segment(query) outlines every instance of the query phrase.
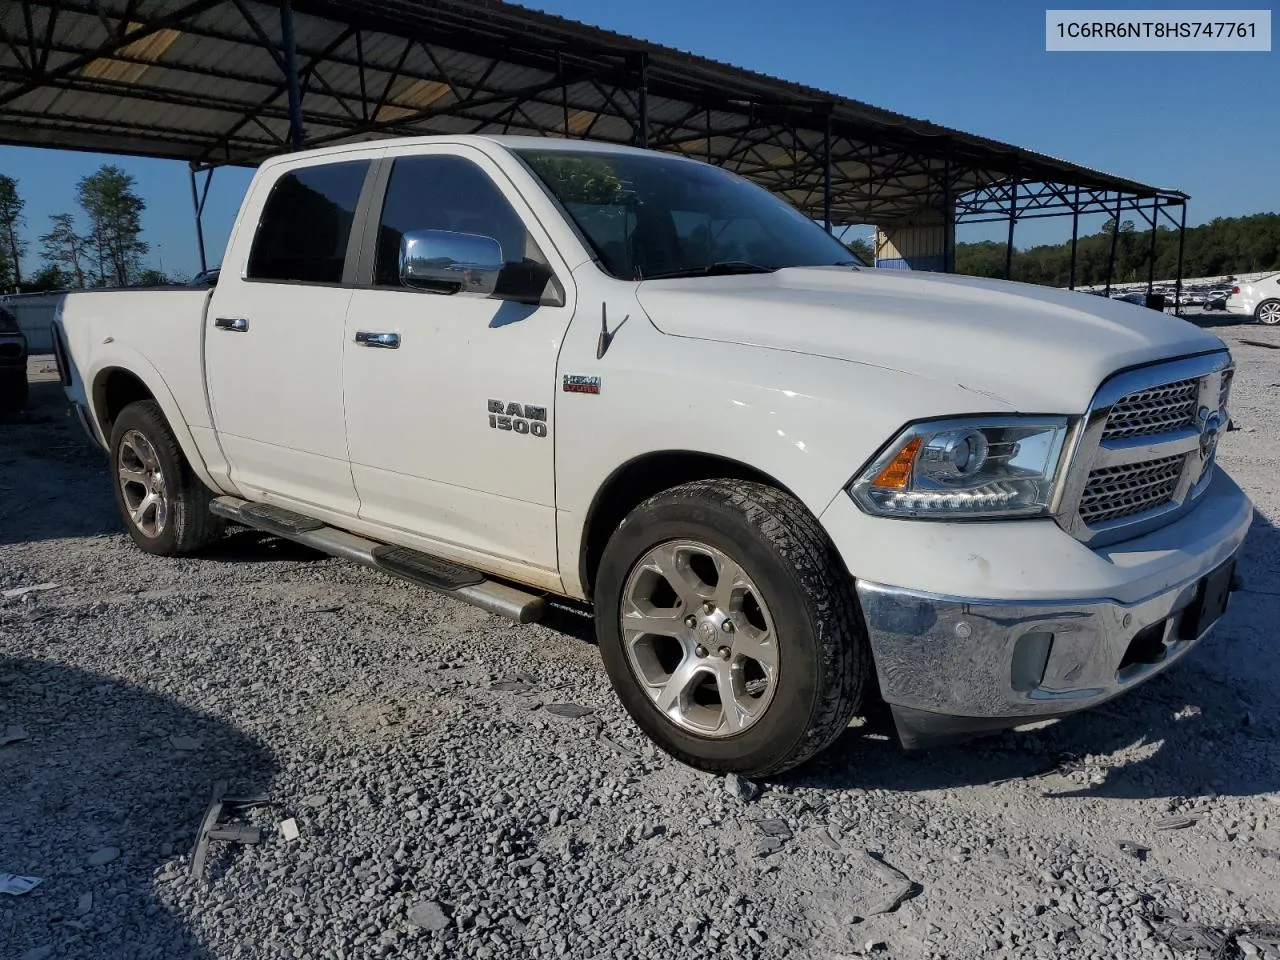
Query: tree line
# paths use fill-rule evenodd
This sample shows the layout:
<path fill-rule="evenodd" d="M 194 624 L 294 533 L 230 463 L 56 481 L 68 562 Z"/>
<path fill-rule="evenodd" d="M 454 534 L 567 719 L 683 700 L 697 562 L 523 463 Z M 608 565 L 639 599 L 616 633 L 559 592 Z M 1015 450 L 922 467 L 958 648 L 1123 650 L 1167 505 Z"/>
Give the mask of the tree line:
<path fill-rule="evenodd" d="M 1201 226 L 1186 228 L 1182 277 L 1202 277 L 1280 271 L 1280 214 L 1268 213 L 1234 218 L 1217 218 Z M 1059 244 L 1041 245 L 1014 252 L 1011 279 L 1043 285 L 1066 287 L 1069 281 L 1071 246 L 1069 241 Z M 1133 221 L 1122 221 L 1116 239 L 1116 257 L 1112 283 L 1140 282 L 1147 280 L 1150 260 L 1150 230 L 1136 230 Z M 1106 284 L 1114 219 L 1108 220 L 1098 233 L 1079 237 L 1077 247 L 1076 286 Z M 1006 244 L 996 241 L 956 244 L 956 273 L 1004 279 L 1006 266 Z M 1161 226 L 1156 232 L 1155 279 L 1172 279 L 1177 275 L 1178 253 L 1178 230 Z"/>
<path fill-rule="evenodd" d="M 14 178 L 0 173 L 0 290 L 18 289 L 27 292 L 156 284 L 167 282 L 162 273 L 145 267 L 144 258 L 150 247 L 142 238 L 142 216 L 147 204 L 135 191 L 135 178 L 114 164 L 105 164 L 95 172 L 79 179 L 75 192 L 80 216 L 67 211 L 49 217 L 48 231 L 39 236 L 40 266 L 30 276 L 24 275 L 21 262 L 29 247 L 21 232 L 26 225 L 25 204 Z"/>

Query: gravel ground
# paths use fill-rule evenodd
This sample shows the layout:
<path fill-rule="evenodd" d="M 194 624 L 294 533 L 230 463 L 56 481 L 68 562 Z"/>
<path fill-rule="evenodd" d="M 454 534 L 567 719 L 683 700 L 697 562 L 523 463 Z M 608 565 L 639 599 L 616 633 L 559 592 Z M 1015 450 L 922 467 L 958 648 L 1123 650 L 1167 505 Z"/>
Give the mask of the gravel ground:
<path fill-rule="evenodd" d="M 1104 708 L 1054 724 L 908 758 L 879 717 L 860 724 L 810 766 L 759 786 L 700 774 L 656 754 L 615 704 L 583 615 L 563 609 L 549 625 L 518 626 L 363 569 L 249 532 L 234 533 L 200 559 L 161 561 L 134 550 L 115 519 L 103 460 L 80 441 L 42 358 L 29 412 L 0 426 L 0 590 L 52 583 L 59 586 L 0 601 L 0 744 L 0 811 L 0 871 L 44 878 L 29 894 L 0 897 L 0 959 L 74 958 L 653 957 L 1181 957 L 1176 942 L 1226 955 L 1280 956 L 1255 923 L 1280 920 L 1280 708 L 1278 704 L 1280 603 L 1280 330 L 1223 323 L 1239 363 L 1233 412 L 1241 429 L 1224 438 L 1220 459 L 1254 497 L 1259 510 L 1242 565 L 1247 586 L 1216 633 L 1181 665 Z M 223 778 L 235 795 L 265 794 L 272 803 L 244 814 L 267 831 L 258 846 L 214 843 L 202 880 L 187 879 L 192 843 L 214 782 Z M 300 836 L 286 841 L 276 826 L 291 817 Z"/>

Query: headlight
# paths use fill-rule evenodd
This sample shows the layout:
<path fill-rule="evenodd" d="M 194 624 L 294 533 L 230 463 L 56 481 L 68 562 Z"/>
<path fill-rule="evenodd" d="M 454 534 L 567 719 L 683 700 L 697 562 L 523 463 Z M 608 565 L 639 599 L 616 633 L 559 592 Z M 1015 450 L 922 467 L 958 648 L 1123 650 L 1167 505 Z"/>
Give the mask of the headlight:
<path fill-rule="evenodd" d="M 907 427 L 853 481 L 848 490 L 862 509 L 874 515 L 943 519 L 1046 515 L 1052 502 L 1061 453 L 1068 430 L 1067 418 L 986 417 L 926 422 Z"/>

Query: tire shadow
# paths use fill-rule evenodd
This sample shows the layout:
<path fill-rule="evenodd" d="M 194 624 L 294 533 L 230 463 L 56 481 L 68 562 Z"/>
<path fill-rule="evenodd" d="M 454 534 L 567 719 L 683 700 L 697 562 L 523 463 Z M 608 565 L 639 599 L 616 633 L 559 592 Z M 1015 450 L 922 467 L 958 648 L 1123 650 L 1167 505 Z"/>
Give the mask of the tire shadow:
<path fill-rule="evenodd" d="M 163 864 L 185 872 L 177 858 L 190 854 L 214 781 L 226 779 L 233 794 L 265 794 L 278 768 L 272 754 L 259 742 L 223 720 L 190 709 L 165 696 L 118 679 L 41 660 L 0 654 L 0 733 L 17 725 L 26 737 L 0 748 L 0 870 L 43 878 L 41 883 L 25 895 L 0 897 L 0 958 L 21 958 L 28 952 L 50 946 L 50 956 L 134 960 L 203 960 L 213 955 L 155 893 L 152 877 Z M 234 846 L 213 844 L 206 870 L 210 877 L 236 854 Z M 120 852 L 110 861 L 97 866 L 92 855 L 112 848 Z"/>

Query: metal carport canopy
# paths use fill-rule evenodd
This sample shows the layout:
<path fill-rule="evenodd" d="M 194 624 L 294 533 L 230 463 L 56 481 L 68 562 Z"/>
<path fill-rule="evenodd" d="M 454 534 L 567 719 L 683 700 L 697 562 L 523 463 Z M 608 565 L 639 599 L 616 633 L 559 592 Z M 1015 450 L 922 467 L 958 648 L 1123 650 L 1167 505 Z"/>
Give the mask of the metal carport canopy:
<path fill-rule="evenodd" d="M 8 0 L 0 11 L 0 142 L 180 159 L 199 167 L 252 163 L 293 148 L 396 135 L 502 133 L 591 138 L 680 152 L 731 168 L 775 191 L 812 216 L 838 224 L 900 221 L 930 214 L 965 220 L 1140 210 L 1154 215 L 1185 203 L 1185 194 L 1106 174 L 1015 146 L 939 126 L 835 95 L 547 14 L 492 0 Z"/>

